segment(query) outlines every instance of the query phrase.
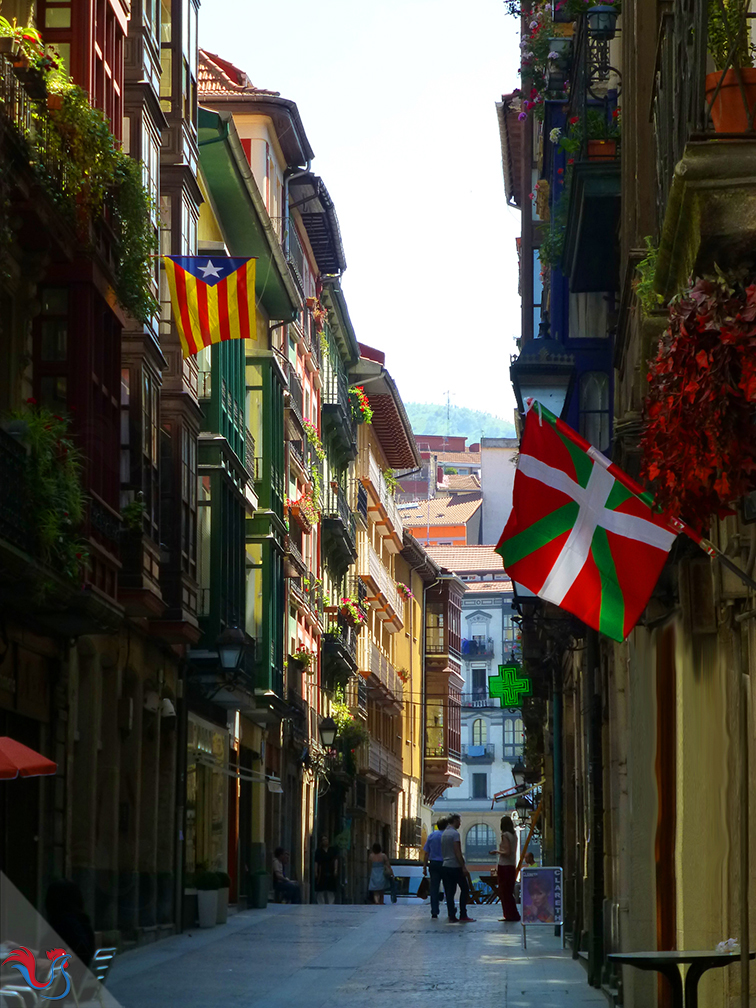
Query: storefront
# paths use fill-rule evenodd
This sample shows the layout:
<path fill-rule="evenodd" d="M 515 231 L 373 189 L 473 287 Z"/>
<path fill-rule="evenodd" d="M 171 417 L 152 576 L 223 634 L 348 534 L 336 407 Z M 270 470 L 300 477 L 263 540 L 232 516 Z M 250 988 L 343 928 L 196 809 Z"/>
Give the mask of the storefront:
<path fill-rule="evenodd" d="M 228 774 L 229 734 L 228 730 L 203 719 L 190 712 L 188 716 L 187 755 L 186 849 L 186 872 L 188 876 L 199 870 L 226 871 L 228 843 L 227 827 L 228 819 Z"/>

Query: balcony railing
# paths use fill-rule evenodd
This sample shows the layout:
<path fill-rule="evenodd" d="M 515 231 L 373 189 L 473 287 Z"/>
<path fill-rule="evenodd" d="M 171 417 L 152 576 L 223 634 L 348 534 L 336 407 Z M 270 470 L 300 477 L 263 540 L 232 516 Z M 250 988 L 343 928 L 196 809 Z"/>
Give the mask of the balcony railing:
<path fill-rule="evenodd" d="M 355 518 L 344 493 L 339 487 L 335 488 L 329 485 L 322 496 L 322 517 L 329 525 L 337 527 L 348 553 L 356 557 L 356 527 Z"/>
<path fill-rule="evenodd" d="M 464 707 L 477 708 L 499 708 L 499 701 L 490 698 L 487 689 L 476 690 L 471 693 L 465 693 L 461 694 L 461 705 Z"/>
<path fill-rule="evenodd" d="M 393 494 L 389 492 L 388 485 L 373 453 L 368 449 L 363 456 L 361 467 L 361 479 L 373 501 L 382 518 L 388 523 L 380 527 L 386 530 L 386 534 L 395 537 L 399 544 L 398 548 L 401 548 L 403 525 Z M 372 509 L 369 502 L 367 508 Z"/>
<path fill-rule="evenodd" d="M 657 145 L 657 175 L 659 186 L 660 220 L 666 207 L 675 167 L 682 160 L 687 143 L 692 140 L 733 137 L 755 140 L 756 102 L 742 71 L 734 68 L 738 65 L 751 67 L 749 50 L 754 16 L 747 0 L 739 0 L 728 5 L 711 4 L 706 0 L 674 0 L 665 6 L 660 21 L 653 106 L 654 132 Z M 728 91 L 733 98 L 732 119 L 728 122 L 718 120 Z M 716 53 L 717 71 L 707 75 L 711 52 Z M 727 19 L 719 12 L 727 12 Z"/>
<path fill-rule="evenodd" d="M 386 630 L 400 630 L 404 624 L 404 601 L 399 594 L 394 583 L 377 552 L 370 543 L 365 542 L 365 548 L 360 551 L 358 572 L 367 587 L 367 599 L 374 603 L 379 616 L 387 621 Z"/>
<path fill-rule="evenodd" d="M 391 785 L 401 787 L 403 780 L 403 772 L 401 759 L 376 740 L 372 738 L 361 747 L 358 762 L 360 771 L 380 780 L 384 780 Z"/>
<path fill-rule="evenodd" d="M 245 460 L 245 467 L 250 478 L 254 482 L 255 464 L 255 443 L 254 438 L 248 428 L 245 428 L 245 438 L 244 442 Z"/>
<path fill-rule="evenodd" d="M 476 745 L 463 745 L 461 754 L 463 761 L 469 764 L 491 764 L 494 760 L 495 752 L 495 748 L 494 744 Z"/>
<path fill-rule="evenodd" d="M 289 401 L 289 406 L 302 424 L 304 415 L 304 399 L 301 379 L 294 368 L 289 362 L 287 369 Z"/>
<path fill-rule="evenodd" d="M 494 653 L 494 642 L 492 638 L 487 638 L 482 640 L 472 639 L 462 639 L 462 653 L 463 657 L 472 658 L 484 658 L 493 657 Z"/>
<path fill-rule="evenodd" d="M 332 427 L 342 439 L 345 452 L 352 459 L 356 454 L 356 426 L 353 416 L 348 394 L 348 388 L 346 376 L 340 371 L 329 365 L 323 373 L 324 382 L 322 392 L 322 408 L 324 421 L 329 422 Z"/>
<path fill-rule="evenodd" d="M 371 643 L 370 664 L 370 671 L 393 697 L 399 701 L 403 700 L 403 684 L 394 667 L 382 653 L 376 645 Z"/>
<path fill-rule="evenodd" d="M 280 241 L 290 271 L 301 294 L 304 295 L 304 273 L 305 255 L 297 232 L 295 223 L 291 217 L 272 217 L 271 221 Z"/>

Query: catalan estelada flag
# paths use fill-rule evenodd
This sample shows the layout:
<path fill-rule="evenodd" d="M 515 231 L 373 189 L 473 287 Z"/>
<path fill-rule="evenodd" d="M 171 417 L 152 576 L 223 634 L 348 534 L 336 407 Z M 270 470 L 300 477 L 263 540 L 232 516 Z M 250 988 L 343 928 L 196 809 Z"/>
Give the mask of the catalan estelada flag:
<path fill-rule="evenodd" d="M 174 315 L 185 358 L 208 346 L 232 339 L 255 338 L 255 259 L 218 256 L 187 257 L 181 256 L 164 256 Z"/>

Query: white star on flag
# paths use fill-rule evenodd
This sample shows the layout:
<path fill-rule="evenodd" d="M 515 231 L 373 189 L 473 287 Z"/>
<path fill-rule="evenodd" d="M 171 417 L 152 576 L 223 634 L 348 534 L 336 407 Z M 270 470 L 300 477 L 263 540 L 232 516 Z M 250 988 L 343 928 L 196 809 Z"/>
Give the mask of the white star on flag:
<path fill-rule="evenodd" d="M 199 267 L 199 272 L 203 274 L 203 279 L 206 279 L 210 276 L 214 278 L 220 277 L 221 273 L 220 268 L 213 265 L 211 260 L 208 260 L 207 266 Z"/>

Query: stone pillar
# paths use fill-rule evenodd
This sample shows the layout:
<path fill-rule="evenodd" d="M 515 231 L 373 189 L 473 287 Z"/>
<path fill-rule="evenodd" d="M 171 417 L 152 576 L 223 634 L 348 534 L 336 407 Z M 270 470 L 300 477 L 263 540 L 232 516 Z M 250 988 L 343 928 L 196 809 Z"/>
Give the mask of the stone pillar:
<path fill-rule="evenodd" d="M 176 772 L 178 734 L 177 727 L 177 717 L 161 718 L 159 757 L 158 800 L 157 811 L 157 857 L 156 861 L 157 879 L 157 924 L 168 925 L 174 921 L 174 871 L 175 849 Z M 172 703 L 177 704 L 175 697 L 169 696 Z"/>
<path fill-rule="evenodd" d="M 98 655 L 93 638 L 83 636 L 78 643 L 78 681 L 72 696 L 72 713 L 75 719 L 74 738 L 74 755 L 70 794 L 72 812 L 71 835 L 71 878 L 81 888 L 87 913 L 94 916 L 96 886 L 95 865 L 96 786 L 98 762 L 101 675 Z"/>
<path fill-rule="evenodd" d="M 127 668 L 124 673 L 123 697 L 126 707 L 131 706 L 131 728 L 124 735 L 121 747 L 121 767 L 118 812 L 119 841 L 118 846 L 118 872 L 119 876 L 118 915 L 119 927 L 127 937 L 134 938 L 139 924 L 138 916 L 139 896 L 138 855 L 143 699 L 143 686 L 132 669 Z"/>
<path fill-rule="evenodd" d="M 138 835 L 139 839 L 137 860 L 139 875 L 139 922 L 141 927 L 154 927 L 157 922 L 157 854 L 158 788 L 161 724 L 159 700 L 156 712 L 143 709 L 142 717 L 141 773 L 140 810 Z M 154 683 L 145 683 L 145 695 L 158 693 Z"/>
<path fill-rule="evenodd" d="M 118 859 L 118 823 L 119 779 L 121 755 L 121 737 L 119 729 L 119 699 L 121 691 L 121 673 L 116 661 L 115 653 L 107 653 L 101 657 L 102 677 L 101 735 L 97 780 L 97 808 L 95 841 L 96 897 L 94 923 L 96 930 L 109 931 L 117 929 Z"/>

